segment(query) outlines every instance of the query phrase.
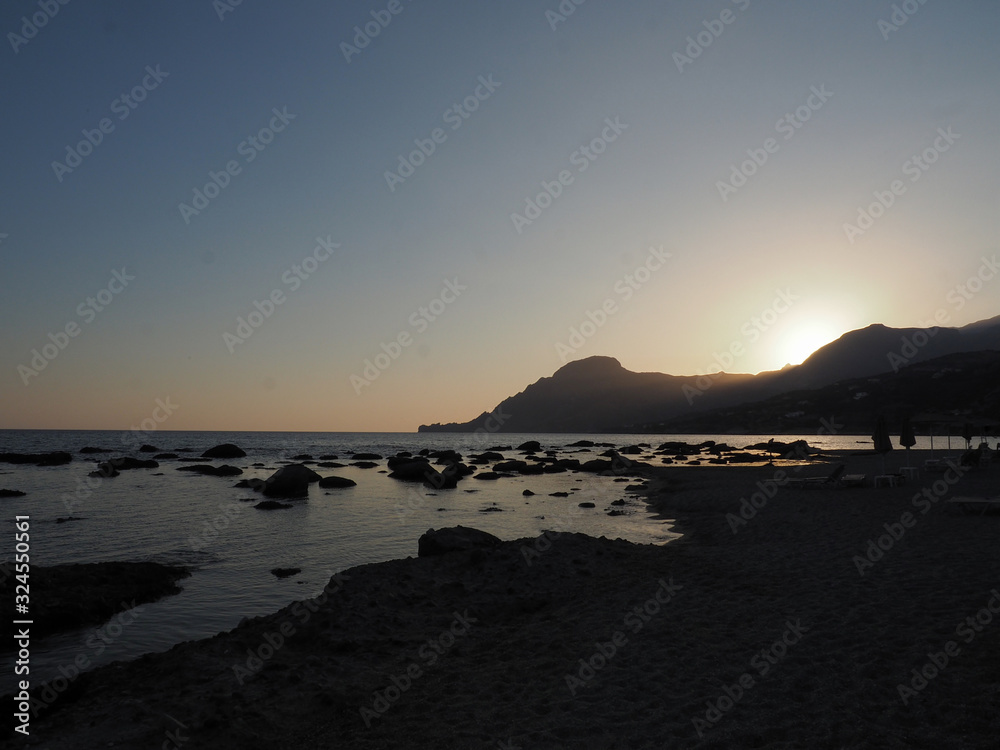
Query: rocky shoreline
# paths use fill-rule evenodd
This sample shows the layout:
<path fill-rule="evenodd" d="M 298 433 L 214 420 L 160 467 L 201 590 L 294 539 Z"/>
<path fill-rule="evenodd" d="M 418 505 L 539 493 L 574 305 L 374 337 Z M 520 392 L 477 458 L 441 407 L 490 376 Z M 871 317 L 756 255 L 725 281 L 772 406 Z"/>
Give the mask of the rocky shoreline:
<path fill-rule="evenodd" d="M 994 708 L 1000 659 L 1000 603 L 995 518 L 949 513 L 945 500 L 957 494 L 994 493 L 997 467 L 927 478 L 909 486 L 878 489 L 792 489 L 781 477 L 795 468 L 778 466 L 666 467 L 649 471 L 650 504 L 677 521 L 685 537 L 662 547 L 555 532 L 466 551 L 361 566 L 333 576 L 323 594 L 204 641 L 184 643 L 167 652 L 97 669 L 66 685 L 34 720 L 26 745 L 50 748 L 158 747 L 169 741 L 183 748 L 448 748 L 877 747 L 994 748 L 1000 720 Z M 841 457 L 876 470 L 877 458 Z"/>

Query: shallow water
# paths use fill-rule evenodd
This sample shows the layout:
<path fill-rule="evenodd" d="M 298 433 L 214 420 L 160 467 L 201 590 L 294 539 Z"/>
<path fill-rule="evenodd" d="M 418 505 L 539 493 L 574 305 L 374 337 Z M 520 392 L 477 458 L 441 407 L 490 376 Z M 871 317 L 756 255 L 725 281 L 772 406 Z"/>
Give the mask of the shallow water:
<path fill-rule="evenodd" d="M 669 522 L 652 516 L 636 493 L 626 493 L 627 483 L 583 473 L 520 476 L 491 481 L 464 479 L 456 489 L 436 491 L 387 478 L 384 460 L 374 470 L 351 467 L 317 470 L 356 480 L 358 487 L 323 491 L 313 484 L 308 499 L 287 510 L 259 511 L 252 507 L 261 498 L 249 490 L 233 489 L 235 479 L 201 476 L 176 471 L 177 461 L 163 460 L 159 468 L 125 471 L 113 479 L 87 479 L 95 461 L 112 455 L 135 454 L 133 435 L 107 431 L 0 431 L 0 452 L 42 452 L 66 449 L 75 455 L 71 465 L 44 468 L 0 464 L 0 487 L 26 491 L 27 497 L 1 500 L 12 539 L 14 515 L 31 516 L 31 560 L 36 565 L 123 560 L 149 560 L 193 566 L 192 576 L 179 582 L 184 592 L 135 609 L 124 627 L 62 634 L 33 644 L 32 680 L 52 678 L 82 653 L 89 667 L 168 648 L 178 642 L 206 637 L 235 627 L 241 619 L 271 613 L 291 602 L 318 594 L 334 573 L 357 565 L 416 555 L 418 537 L 429 528 L 462 525 L 480 528 L 506 540 L 537 535 L 548 528 L 659 545 L 676 537 Z M 695 443 L 711 438 L 738 447 L 767 440 L 767 436 L 509 435 L 370 433 L 235 433 L 159 432 L 143 437 L 164 451 L 190 447 L 194 457 L 213 445 L 232 441 L 248 452 L 244 459 L 211 462 L 244 468 L 243 478 L 267 478 L 280 464 L 298 454 L 335 455 L 345 464 L 355 452 L 373 452 L 387 457 L 401 450 L 454 448 L 464 455 L 530 440 L 582 460 L 598 456 L 603 448 L 581 451 L 564 447 L 580 438 L 623 445 L 680 440 Z M 821 437 L 802 436 L 823 449 L 861 449 L 856 436 Z M 302 573 L 280 580 L 269 572 L 274 567 L 302 567 Z M 115 454 L 82 455 L 77 452 L 85 445 L 115 449 Z M 608 517 L 611 500 L 626 498 L 625 515 Z M 571 493 L 566 499 L 548 496 L 558 490 Z M 596 503 L 593 509 L 578 508 L 584 500 Z M 6 559 L 12 558 L 13 543 L 5 545 Z M 525 488 L 537 495 L 522 497 Z M 3 659 L 6 670 L 14 659 Z"/>

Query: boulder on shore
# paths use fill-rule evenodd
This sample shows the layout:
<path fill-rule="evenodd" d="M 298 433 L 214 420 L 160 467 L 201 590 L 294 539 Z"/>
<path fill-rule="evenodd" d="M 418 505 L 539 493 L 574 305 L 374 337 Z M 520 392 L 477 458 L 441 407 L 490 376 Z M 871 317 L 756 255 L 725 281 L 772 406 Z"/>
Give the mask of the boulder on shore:
<path fill-rule="evenodd" d="M 215 446 L 207 450 L 201 454 L 202 458 L 230 459 L 246 457 L 247 453 L 234 444 L 226 443 Z"/>
<path fill-rule="evenodd" d="M 451 552 L 493 548 L 502 542 L 499 538 L 486 532 L 468 527 L 458 526 L 436 530 L 430 529 L 418 539 L 418 556 L 423 557 L 446 554 Z"/>
<path fill-rule="evenodd" d="M 539 441 L 531 440 L 532 441 L 527 441 L 519 445 L 517 448 L 518 451 L 531 452 L 537 452 L 541 451 L 541 446 Z"/>

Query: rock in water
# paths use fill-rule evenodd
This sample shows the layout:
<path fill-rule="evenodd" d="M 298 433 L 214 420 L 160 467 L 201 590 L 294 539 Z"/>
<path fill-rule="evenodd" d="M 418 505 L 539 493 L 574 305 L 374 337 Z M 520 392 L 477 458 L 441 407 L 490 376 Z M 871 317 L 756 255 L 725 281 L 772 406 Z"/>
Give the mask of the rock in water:
<path fill-rule="evenodd" d="M 500 544 L 501 540 L 497 537 L 481 530 L 460 526 L 436 530 L 430 529 L 418 539 L 418 557 L 424 557 L 444 554 L 457 551 L 467 551 L 475 549 L 490 549 Z"/>
<path fill-rule="evenodd" d="M 207 450 L 200 456 L 203 458 L 211 458 L 226 459 L 241 458 L 247 455 L 245 451 L 233 444 L 221 444 Z"/>
<path fill-rule="evenodd" d="M 292 508 L 293 504 L 282 503 L 275 500 L 267 500 L 256 504 L 253 508 L 263 510 L 287 509 Z"/>
<path fill-rule="evenodd" d="M 322 478 L 318 473 L 301 464 L 290 464 L 278 470 L 265 481 L 263 488 L 264 495 L 270 497 L 305 497 L 308 493 L 308 484 L 315 482 L 319 482 Z"/>
<path fill-rule="evenodd" d="M 336 476 L 330 476 L 319 479 L 319 487 L 326 489 L 329 488 L 342 488 L 356 486 L 356 482 L 347 478 Z"/>
<path fill-rule="evenodd" d="M 198 464 L 182 466 L 175 469 L 178 471 L 187 471 L 206 475 L 223 477 L 240 475 L 244 472 L 237 467 L 226 465 L 216 467 L 211 465 Z"/>
<path fill-rule="evenodd" d="M 281 579 L 293 576 L 301 572 L 301 568 L 291 567 L 287 568 L 275 568 L 270 571 L 272 574 Z"/>
<path fill-rule="evenodd" d="M 537 452 L 541 451 L 541 446 L 539 442 L 534 440 L 530 441 L 527 441 L 521 444 L 517 448 L 517 450 L 527 452 Z"/>

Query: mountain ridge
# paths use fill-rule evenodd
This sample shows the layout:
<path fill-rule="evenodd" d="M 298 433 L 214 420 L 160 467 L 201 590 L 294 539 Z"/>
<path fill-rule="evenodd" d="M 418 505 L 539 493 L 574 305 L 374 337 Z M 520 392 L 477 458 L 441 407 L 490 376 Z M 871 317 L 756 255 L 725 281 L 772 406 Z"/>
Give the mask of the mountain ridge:
<path fill-rule="evenodd" d="M 959 328 L 893 328 L 877 323 L 846 333 L 813 352 L 802 364 L 756 374 L 720 373 L 709 375 L 675 375 L 653 372 L 638 373 L 625 369 L 617 358 L 600 354 L 564 364 L 550 376 L 543 377 L 468 422 L 420 425 L 418 432 L 449 432 L 598 433 L 638 431 L 651 425 L 672 423 L 697 414 L 764 401 L 785 393 L 820 389 L 848 380 L 898 373 L 915 364 L 961 354 L 1000 350 L 1000 315 Z"/>

